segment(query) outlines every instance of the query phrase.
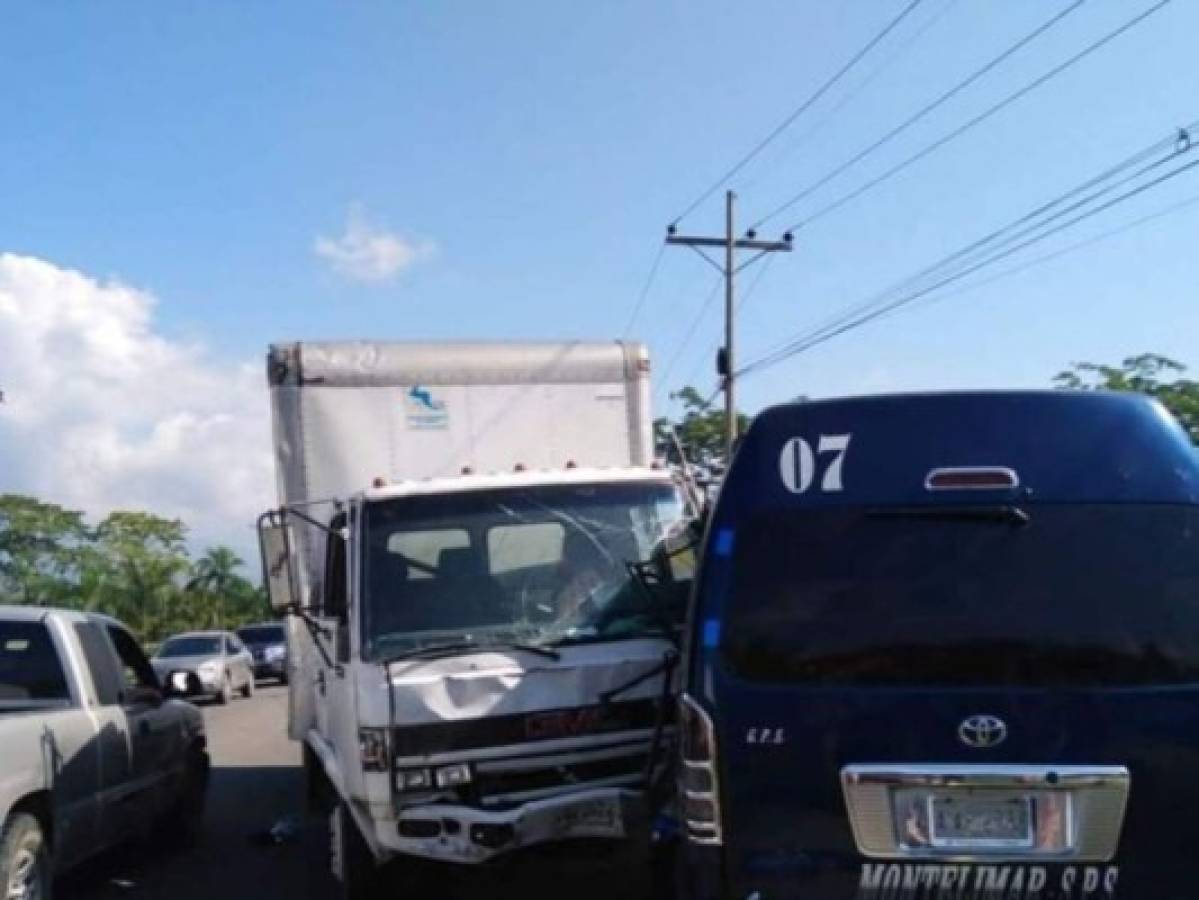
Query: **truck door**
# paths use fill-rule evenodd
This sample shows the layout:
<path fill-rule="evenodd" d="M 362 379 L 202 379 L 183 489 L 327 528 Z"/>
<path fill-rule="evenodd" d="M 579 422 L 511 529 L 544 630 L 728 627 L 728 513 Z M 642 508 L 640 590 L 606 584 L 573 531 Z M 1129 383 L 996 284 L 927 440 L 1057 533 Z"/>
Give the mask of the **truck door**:
<path fill-rule="evenodd" d="M 313 635 L 313 640 L 319 643 L 313 662 L 315 678 L 314 704 L 317 730 L 327 740 L 336 745 L 335 736 L 339 709 L 353 709 L 353 699 L 346 688 L 348 681 L 341 666 L 329 664 L 348 661 L 349 635 L 349 601 L 347 567 L 347 542 L 340 532 L 347 525 L 347 516 L 342 512 L 332 519 L 330 526 L 336 533 L 330 533 L 327 538 L 321 613 L 320 619 L 325 633 Z"/>
<path fill-rule="evenodd" d="M 172 798 L 169 793 L 160 789 L 170 774 L 173 761 L 183 759 L 175 744 L 180 740 L 171 727 L 175 716 L 164 703 L 159 683 L 151 665 L 133 636 L 119 626 L 109 625 L 107 631 L 118 658 L 122 676 L 121 707 L 125 720 L 130 751 L 130 778 L 125 797 L 128 811 L 135 817 L 135 823 L 143 824 L 167 806 Z"/>
<path fill-rule="evenodd" d="M 101 626 L 94 622 L 82 622 L 75 625 L 75 631 L 91 676 L 93 692 L 87 699 L 95 727 L 95 781 L 92 789 L 96 804 L 93 816 L 98 845 L 109 845 L 130 829 L 132 822 L 121 819 L 125 806 L 122 801 L 131 780 L 131 755 L 125 732 L 125 718 L 121 705 L 122 677 L 112 650 Z M 74 858 L 71 848 L 60 848 L 70 859 L 64 859 L 64 865 Z M 92 849 L 92 842 L 79 846 L 82 853 Z"/>

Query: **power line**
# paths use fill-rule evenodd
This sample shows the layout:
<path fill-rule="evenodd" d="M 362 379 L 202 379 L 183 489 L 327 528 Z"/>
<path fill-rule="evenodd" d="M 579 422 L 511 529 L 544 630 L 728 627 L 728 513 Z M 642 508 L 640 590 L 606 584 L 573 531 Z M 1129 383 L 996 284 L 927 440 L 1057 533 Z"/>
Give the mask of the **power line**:
<path fill-rule="evenodd" d="M 1199 121 L 1178 130 L 1096 174 L 1027 213 L 987 234 L 886 289 L 847 309 L 843 309 L 807 333 L 809 337 L 835 327 L 898 294 L 912 289 L 956 265 L 964 265 L 969 258 L 983 252 L 989 253 L 1019 238 L 1014 236 L 1023 226 L 1040 219 L 1040 227 L 1135 178 L 1139 175 L 1190 150 L 1190 134 L 1199 127 Z M 1082 203 L 1077 203 L 1046 218 L 1052 211 L 1083 193 L 1154 157 L 1167 154 L 1138 173 L 1110 184 L 1092 195 Z M 789 346 L 792 341 L 786 341 L 781 346 Z M 766 355 L 781 349 L 777 347 Z"/>
<path fill-rule="evenodd" d="M 921 4 L 924 0 L 910 0 L 906 7 L 812 94 L 695 200 L 679 215 L 674 218 L 673 224 L 677 224 L 721 188 L 811 107 L 912 12 Z"/>
<path fill-rule="evenodd" d="M 1015 220 L 1001 227 L 918 272 L 896 285 L 848 310 L 844 310 L 811 332 L 816 334 L 885 301 L 888 297 L 913 288 L 925 280 L 947 270 L 954 265 L 966 265 L 971 257 L 994 252 L 1135 180 L 1191 150 L 1191 135 L 1199 126 L 1196 121 L 1117 163 Z M 1111 179 L 1161 153 L 1167 154 L 1115 181 Z M 1062 205 L 1104 182 L 1111 182 L 1067 206 Z"/>
<path fill-rule="evenodd" d="M 910 308 L 924 308 L 976 290 L 1115 237 L 1193 206 L 1199 205 L 1199 194 L 1195 194 L 1183 200 L 1075 243 L 1016 265 L 947 293 L 923 298 L 913 303 Z"/>
<path fill-rule="evenodd" d="M 831 202 L 789 228 L 788 232 L 793 232 L 839 209 L 868 191 L 888 180 L 974 128 L 991 117 L 1066 71 L 1168 5 L 1173 0 L 1160 0 L 1156 4 L 1089 45 L 1071 57 L 939 139 L 852 191 Z"/>
<path fill-rule="evenodd" d="M 654 258 L 645 281 L 641 289 L 622 334 L 622 338 L 627 339 L 642 309 L 656 278 L 665 250 L 664 243 L 659 248 Z"/>
<path fill-rule="evenodd" d="M 789 155 L 805 145 L 825 128 L 830 121 L 864 91 L 893 64 L 917 43 L 929 31 L 939 23 L 960 0 L 948 0 L 915 31 L 907 37 L 878 65 L 863 79 L 848 90 L 825 113 L 814 125 L 801 134 L 784 149 L 783 156 Z M 752 177 L 738 182 L 738 192 L 743 193 L 761 180 L 762 174 L 760 171 Z"/>
<path fill-rule="evenodd" d="M 935 283 L 898 298 L 835 327 L 813 335 L 800 337 L 783 348 L 748 364 L 738 372 L 739 377 L 768 367 L 859 327 L 928 295 L 985 267 L 994 264 L 1071 227 L 1199 166 L 1199 160 L 1193 160 L 1113 198 L 1062 223 L 1047 231 L 999 252 L 965 269 L 948 276 Z"/>
<path fill-rule="evenodd" d="M 778 206 L 752 226 L 757 228 L 789 209 L 855 165 L 905 131 L 980 79 L 1037 38 L 1044 34 L 1082 6 L 1087 0 L 1076 0 L 1070 5 L 1047 20 L 951 88 L 946 91 L 872 143 Z"/>

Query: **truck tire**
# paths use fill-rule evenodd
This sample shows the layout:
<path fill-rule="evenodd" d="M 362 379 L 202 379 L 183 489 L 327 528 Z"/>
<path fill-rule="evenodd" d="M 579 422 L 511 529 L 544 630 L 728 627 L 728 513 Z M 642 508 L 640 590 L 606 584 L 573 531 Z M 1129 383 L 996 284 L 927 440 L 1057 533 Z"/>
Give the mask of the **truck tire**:
<path fill-rule="evenodd" d="M 330 817 L 331 860 L 337 891 L 335 895 L 339 900 L 374 900 L 379 894 L 379 874 L 377 864 L 350 811 L 344 801 L 338 803 Z"/>
<path fill-rule="evenodd" d="M 221 705 L 227 705 L 231 702 L 233 694 L 231 679 L 228 673 L 224 674 L 220 690 L 216 698 L 217 703 Z"/>
<path fill-rule="evenodd" d="M 242 689 L 242 696 L 247 699 L 252 698 L 255 690 L 255 679 L 253 674 L 249 675 L 245 684 Z"/>
<path fill-rule="evenodd" d="M 210 766 L 208 755 L 200 746 L 190 748 L 179 795 L 164 814 L 156 831 L 165 843 L 175 846 L 189 846 L 197 842 L 202 834 Z"/>
<path fill-rule="evenodd" d="M 52 892 L 50 859 L 43 829 L 37 818 L 27 813 L 19 812 L 13 814 L 0 832 L 0 896 L 14 900 L 50 900 Z"/>

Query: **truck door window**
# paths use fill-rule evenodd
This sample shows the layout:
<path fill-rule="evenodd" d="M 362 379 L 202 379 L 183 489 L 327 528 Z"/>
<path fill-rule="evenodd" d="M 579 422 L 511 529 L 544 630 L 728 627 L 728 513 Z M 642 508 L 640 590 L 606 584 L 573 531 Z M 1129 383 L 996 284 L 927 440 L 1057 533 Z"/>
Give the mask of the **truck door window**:
<path fill-rule="evenodd" d="M 347 582 L 345 541 L 337 531 L 345 527 L 347 519 L 345 513 L 340 513 L 331 519 L 330 528 L 335 531 L 327 536 L 323 613 L 327 616 L 342 619 L 346 618 L 347 610 L 346 581 Z"/>
<path fill-rule="evenodd" d="M 96 702 L 101 706 L 112 706 L 119 705 L 124 681 L 122 672 L 118 669 L 111 649 L 104 637 L 100 626 L 92 622 L 76 624 L 75 629 L 94 683 L 96 694 Z"/>
<path fill-rule="evenodd" d="M 149 690 L 158 691 L 160 686 L 152 667 L 134 638 L 126 630 L 110 625 L 108 633 L 121 664 L 126 699 L 136 701 L 139 692 Z"/>
<path fill-rule="evenodd" d="M 0 703 L 28 701 L 69 701 L 70 695 L 58 652 L 44 622 L 0 622 Z"/>

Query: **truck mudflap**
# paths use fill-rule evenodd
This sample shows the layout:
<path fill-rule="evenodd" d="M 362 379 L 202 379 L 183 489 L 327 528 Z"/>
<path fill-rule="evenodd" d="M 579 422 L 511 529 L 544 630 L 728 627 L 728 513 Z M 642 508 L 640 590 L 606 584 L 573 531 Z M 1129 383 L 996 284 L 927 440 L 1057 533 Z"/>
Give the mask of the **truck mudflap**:
<path fill-rule="evenodd" d="M 464 805 L 437 803 L 405 808 L 394 818 L 374 821 L 376 842 L 383 851 L 459 863 L 480 863 L 516 849 L 551 842 L 581 838 L 622 839 L 646 829 L 648 820 L 645 797 L 641 791 L 617 788 L 596 788 L 528 802 L 506 810 L 484 810 Z"/>

